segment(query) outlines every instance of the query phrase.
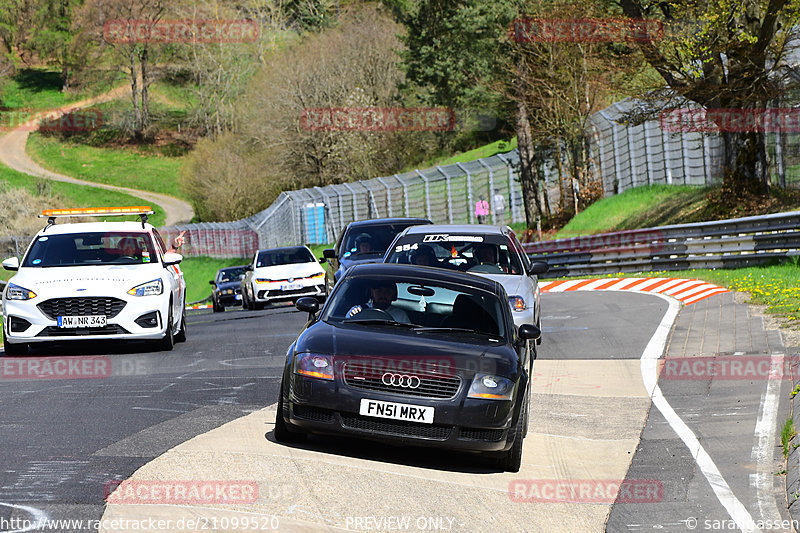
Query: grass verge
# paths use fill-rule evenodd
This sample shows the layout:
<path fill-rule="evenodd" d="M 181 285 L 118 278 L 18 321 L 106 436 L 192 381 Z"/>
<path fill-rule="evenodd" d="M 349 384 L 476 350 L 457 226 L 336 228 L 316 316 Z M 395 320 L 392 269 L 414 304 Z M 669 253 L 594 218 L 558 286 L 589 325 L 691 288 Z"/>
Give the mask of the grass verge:
<path fill-rule="evenodd" d="M 59 72 L 51 69 L 40 68 L 21 69 L 17 74 L 0 85 L 0 106 L 10 110 L 42 111 L 62 106 L 91 96 L 102 91 L 90 91 L 62 92 L 61 76 Z"/>
<path fill-rule="evenodd" d="M 36 196 L 51 196 L 63 205 L 56 205 L 52 207 L 84 207 L 105 206 L 148 205 L 145 200 L 125 193 L 47 180 L 30 176 L 16 171 L 0 164 L 0 186 L 5 185 L 11 188 L 24 188 Z M 164 225 L 166 219 L 165 214 L 161 212 L 154 206 L 156 213 L 148 219 L 156 227 Z M 116 217 L 115 220 L 128 220 L 127 217 Z M 135 216 L 129 220 L 136 220 Z"/>
<path fill-rule="evenodd" d="M 620 194 L 605 198 L 596 202 L 574 217 L 556 234 L 555 238 L 571 237 L 581 235 L 650 227 L 675 223 L 685 223 L 704 221 L 702 215 L 708 202 L 706 198 L 709 189 L 702 187 L 667 185 L 652 185 L 630 189 Z"/>
<path fill-rule="evenodd" d="M 165 194 L 179 198 L 187 198 L 179 186 L 178 173 L 183 159 L 176 157 L 166 157 L 151 153 L 147 154 L 129 148 L 101 148 L 61 141 L 54 137 L 34 133 L 28 138 L 27 149 L 29 155 L 42 166 L 52 171 L 87 181 L 126 187 Z"/>
<path fill-rule="evenodd" d="M 788 417 L 781 429 L 781 444 L 783 449 L 783 453 L 784 459 L 788 458 L 790 450 L 790 442 L 797 434 L 794 424 L 793 419 L 794 418 Z"/>

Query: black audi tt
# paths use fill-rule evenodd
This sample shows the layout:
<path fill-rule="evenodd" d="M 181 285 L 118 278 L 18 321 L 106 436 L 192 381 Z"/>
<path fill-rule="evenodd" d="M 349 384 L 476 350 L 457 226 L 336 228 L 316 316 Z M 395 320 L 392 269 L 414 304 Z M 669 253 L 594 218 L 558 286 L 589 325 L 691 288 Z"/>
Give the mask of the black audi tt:
<path fill-rule="evenodd" d="M 321 312 L 316 298 L 300 298 L 296 308 L 309 313 L 309 322 L 287 353 L 278 405 L 274 435 L 277 441 L 294 442 L 304 439 L 307 433 L 341 434 L 407 445 L 432 446 L 493 454 L 505 470 L 516 471 L 520 468 L 523 439 L 527 431 L 532 364 L 528 342 L 539 337 L 539 329 L 529 323 L 515 328 L 507 295 L 500 284 L 486 278 L 424 266 L 380 264 L 354 265 L 336 287 Z"/>

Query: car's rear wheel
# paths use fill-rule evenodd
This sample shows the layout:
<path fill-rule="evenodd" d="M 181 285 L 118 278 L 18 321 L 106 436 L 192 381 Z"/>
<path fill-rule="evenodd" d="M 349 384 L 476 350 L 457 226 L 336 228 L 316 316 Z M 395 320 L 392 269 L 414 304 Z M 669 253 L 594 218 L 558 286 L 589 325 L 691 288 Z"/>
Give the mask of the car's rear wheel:
<path fill-rule="evenodd" d="M 163 338 L 158 342 L 158 348 L 162 351 L 170 351 L 174 348 L 175 338 L 173 331 L 173 327 L 172 302 L 170 302 L 170 308 L 167 322 L 167 326 L 166 331 Z"/>
<path fill-rule="evenodd" d="M 178 332 L 175 336 L 175 342 L 185 342 L 187 337 L 187 333 L 186 328 L 187 328 L 186 321 L 186 317 L 185 304 L 182 313 L 181 324 L 180 328 Z"/>
<path fill-rule="evenodd" d="M 27 353 L 28 349 L 28 345 L 24 343 L 20 344 L 11 344 L 4 338 L 3 346 L 5 355 L 12 356 L 19 355 L 23 355 Z"/>
<path fill-rule="evenodd" d="M 305 441 L 307 435 L 304 433 L 294 432 L 289 429 L 283 417 L 283 403 L 282 399 L 283 393 L 283 386 L 281 386 L 277 408 L 274 432 L 275 441 L 286 443 L 296 443 Z"/>

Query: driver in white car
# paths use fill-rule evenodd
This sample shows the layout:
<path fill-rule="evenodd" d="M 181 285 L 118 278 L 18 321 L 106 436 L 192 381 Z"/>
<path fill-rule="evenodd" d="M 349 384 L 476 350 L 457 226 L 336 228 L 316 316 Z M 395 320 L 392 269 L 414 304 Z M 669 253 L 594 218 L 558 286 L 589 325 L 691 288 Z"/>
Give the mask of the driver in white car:
<path fill-rule="evenodd" d="M 386 281 L 382 281 L 377 283 L 369 289 L 370 299 L 366 304 L 353 306 L 345 316 L 349 318 L 354 316 L 359 313 L 364 309 L 377 309 L 388 313 L 395 321 L 403 323 L 410 323 L 410 319 L 405 310 L 392 305 L 398 296 L 397 286 L 394 282 Z"/>

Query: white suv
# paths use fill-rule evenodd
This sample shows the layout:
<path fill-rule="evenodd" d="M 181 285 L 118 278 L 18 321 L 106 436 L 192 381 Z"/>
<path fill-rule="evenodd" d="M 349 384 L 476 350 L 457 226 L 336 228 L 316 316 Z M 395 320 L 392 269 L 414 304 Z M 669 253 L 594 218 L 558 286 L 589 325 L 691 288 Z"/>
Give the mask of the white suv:
<path fill-rule="evenodd" d="M 48 225 L 35 236 L 21 262 L 15 257 L 2 262 L 4 269 L 18 272 L 9 281 L 2 296 L 4 345 L 6 355 L 25 354 L 30 344 L 76 340 L 120 339 L 127 340 L 154 340 L 161 350 L 171 350 L 175 342 L 186 339 L 185 308 L 185 282 L 179 266 L 182 255 L 170 252 L 156 229 L 146 221 L 150 208 L 112 208 L 108 210 L 98 209 L 51 210 L 42 212 L 49 218 Z M 100 222 L 55 224 L 56 218 L 64 216 L 109 216 L 139 214 L 142 222 Z"/>

